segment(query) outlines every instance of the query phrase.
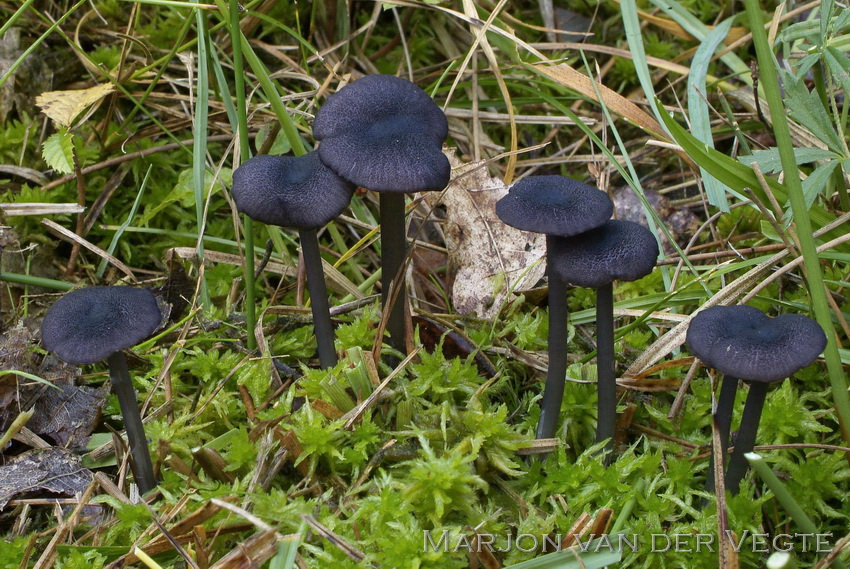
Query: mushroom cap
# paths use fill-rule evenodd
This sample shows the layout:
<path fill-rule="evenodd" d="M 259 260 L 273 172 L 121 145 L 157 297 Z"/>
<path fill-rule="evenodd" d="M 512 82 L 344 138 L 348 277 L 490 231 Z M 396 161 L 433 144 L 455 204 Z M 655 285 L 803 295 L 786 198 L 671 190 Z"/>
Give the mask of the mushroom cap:
<path fill-rule="evenodd" d="M 43 346 L 65 362 L 77 365 L 91 364 L 105 359 L 116 352 L 134 346 L 149 336 L 160 326 L 162 315 L 155 296 L 149 289 L 120 286 L 93 286 L 68 292 L 49 308 L 42 322 L 41 333 Z"/>
<path fill-rule="evenodd" d="M 799 314 L 789 314 L 771 318 L 759 309 L 745 305 L 727 306 L 718 305 L 703 310 L 692 319 L 687 332 L 686 340 L 692 352 L 706 365 L 714 368 L 727 375 L 741 379 L 763 382 L 780 381 L 812 363 L 825 348 L 827 341 L 826 335 L 818 323 L 810 318 Z"/>
<path fill-rule="evenodd" d="M 318 151 L 322 161 L 339 175 L 355 184 L 375 191 L 408 193 L 443 189 L 448 183 L 452 172 L 448 159 L 442 152 L 442 144 L 448 134 L 448 123 L 445 115 L 436 103 L 420 88 L 406 79 L 388 75 L 370 75 L 357 80 L 331 95 L 317 112 L 312 127 L 315 138 L 321 141 Z"/>
<path fill-rule="evenodd" d="M 656 260 L 659 252 L 657 240 L 650 230 L 634 222 L 618 220 L 609 220 L 601 226 L 571 237 L 550 237 L 548 241 L 548 267 L 566 282 L 582 287 L 595 288 L 612 283 L 615 280 L 634 281 L 651 273 L 656 264 Z"/>
<path fill-rule="evenodd" d="M 302 229 L 314 229 L 325 225 L 340 214 L 350 203 L 355 187 L 338 176 L 323 164 L 315 150 L 300 157 L 261 155 L 249 159 L 233 172 L 232 193 L 238 210 L 253 219 L 267 224 Z"/>
<path fill-rule="evenodd" d="M 518 229 L 551 235 L 567 237 L 588 231 L 603 224 L 610 219 L 613 212 L 613 203 L 605 192 L 571 178 L 556 175 L 530 176 L 518 182 L 511 187 L 508 194 L 496 203 L 496 213 L 503 222 Z"/>

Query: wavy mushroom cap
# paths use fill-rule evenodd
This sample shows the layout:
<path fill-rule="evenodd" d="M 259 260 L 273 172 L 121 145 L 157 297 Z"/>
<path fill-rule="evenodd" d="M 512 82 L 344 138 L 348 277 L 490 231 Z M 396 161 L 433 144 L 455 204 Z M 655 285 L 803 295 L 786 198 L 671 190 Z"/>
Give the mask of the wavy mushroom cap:
<path fill-rule="evenodd" d="M 67 363 L 78 365 L 92 364 L 105 359 L 116 352 L 134 346 L 149 336 L 160 326 L 162 315 L 154 294 L 148 289 L 119 286 L 94 286 L 68 292 L 49 308 L 43 320 L 41 328 L 42 342 L 45 348 Z"/>
<path fill-rule="evenodd" d="M 549 268 L 565 281 L 577 286 L 595 288 L 612 283 L 615 280 L 634 281 L 651 273 L 656 264 L 656 260 L 659 252 L 657 241 L 651 231 L 639 224 L 630 221 L 610 220 L 601 226 L 571 237 L 551 237 L 549 241 L 548 264 Z"/>
<path fill-rule="evenodd" d="M 730 306 L 713 306 L 702 311 L 693 318 L 687 331 L 686 340 L 691 350 L 704 364 L 732 377 L 761 382 L 775 382 L 790 376 L 797 371 L 811 364 L 825 348 L 827 341 L 825 333 L 817 322 L 803 315 L 791 314 L 771 318 L 759 309 L 742 305 Z"/>
<path fill-rule="evenodd" d="M 350 203 L 355 187 L 325 166 L 319 158 L 317 152 L 313 151 L 300 157 L 260 155 L 248 160 L 234 171 L 232 193 L 238 210 L 253 219 L 267 224 L 302 229 L 314 229 L 325 225 L 340 214 Z"/>
<path fill-rule="evenodd" d="M 613 212 L 613 203 L 605 192 L 571 178 L 555 175 L 529 176 L 511 187 L 508 194 L 496 203 L 496 213 L 503 222 L 518 229 L 551 235 L 567 237 L 579 234 L 600 226 L 610 219 Z"/>
<path fill-rule="evenodd" d="M 315 138 L 321 141 L 318 151 L 322 161 L 339 175 L 355 184 L 375 191 L 408 193 L 442 189 L 449 183 L 451 171 L 448 159 L 442 152 L 442 144 L 449 132 L 446 116 L 435 102 L 421 89 L 407 79 L 386 75 L 371 75 L 357 80 L 334 93 L 316 113 L 312 128 Z"/>

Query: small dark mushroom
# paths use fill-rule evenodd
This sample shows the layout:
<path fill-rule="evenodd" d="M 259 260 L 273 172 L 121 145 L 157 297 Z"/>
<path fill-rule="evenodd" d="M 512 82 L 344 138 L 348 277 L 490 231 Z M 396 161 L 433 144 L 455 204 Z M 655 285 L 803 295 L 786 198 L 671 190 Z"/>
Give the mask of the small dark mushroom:
<path fill-rule="evenodd" d="M 139 409 L 123 350 L 134 346 L 152 334 L 161 324 L 162 314 L 155 295 L 147 289 L 111 286 L 96 286 L 71 291 L 62 297 L 48 309 L 41 326 L 42 342 L 45 348 L 67 363 L 86 366 L 106 359 L 109 368 L 111 381 L 120 405 L 125 424 L 133 469 L 140 492 L 144 494 L 156 486 L 156 480 Z"/>
<path fill-rule="evenodd" d="M 567 283 L 596 290 L 598 402 L 597 443 L 608 439 L 610 448 L 615 434 L 616 418 L 616 362 L 614 349 L 613 302 L 613 280 L 634 281 L 650 274 L 655 266 L 659 252 L 657 240 L 650 230 L 639 224 L 630 221 L 610 220 L 601 226 L 571 237 L 552 237 L 549 258 L 551 270 Z"/>
<path fill-rule="evenodd" d="M 551 257 L 556 236 L 567 237 L 582 233 L 606 223 L 610 219 L 614 205 L 604 192 L 573 179 L 561 176 L 532 176 L 519 181 L 510 188 L 509 193 L 496 203 L 496 213 L 503 222 L 518 229 L 547 234 L 547 261 L 549 320 L 548 347 L 549 361 L 536 438 L 550 438 L 554 436 L 564 391 L 567 363 L 568 313 L 566 283 L 553 268 Z"/>
<path fill-rule="evenodd" d="M 448 159 L 442 152 L 442 144 L 448 134 L 448 124 L 444 113 L 425 92 L 408 80 L 390 75 L 374 75 L 361 78 L 335 92 L 316 113 L 313 128 L 314 137 L 321 142 L 318 149 L 321 160 L 339 175 L 357 185 L 380 193 L 382 276 L 382 304 L 390 312 L 387 323 L 391 346 L 405 353 L 405 311 L 407 303 L 403 277 L 400 273 L 406 254 L 406 239 L 404 194 L 442 189 L 449 183 L 451 171 Z M 393 301 L 390 295 L 394 283 L 398 290 Z"/>
<path fill-rule="evenodd" d="M 305 265 L 320 363 L 323 368 L 333 367 L 338 362 L 334 344 L 334 335 L 330 316 L 328 298 L 317 235 L 317 229 L 339 215 L 349 205 L 355 186 L 340 177 L 322 163 L 315 151 L 299 157 L 261 155 L 249 159 L 234 171 L 232 193 L 238 210 L 254 220 L 273 225 L 298 229 Z"/>
<path fill-rule="evenodd" d="M 738 378 L 749 383 L 749 391 L 734 448 L 725 477 L 726 489 L 736 495 L 748 466 L 744 454 L 753 451 L 758 426 L 769 384 L 783 380 L 812 363 L 825 348 L 828 339 L 817 322 L 803 315 L 790 314 L 772 318 L 754 307 L 739 306 L 715 306 L 705 309 L 693 318 L 687 333 L 686 340 L 692 352 L 707 366 L 712 367 L 724 374 L 717 414 L 717 418 L 724 454 L 728 444 L 732 410 Z M 706 488 L 713 488 L 713 470 L 710 470 Z"/>

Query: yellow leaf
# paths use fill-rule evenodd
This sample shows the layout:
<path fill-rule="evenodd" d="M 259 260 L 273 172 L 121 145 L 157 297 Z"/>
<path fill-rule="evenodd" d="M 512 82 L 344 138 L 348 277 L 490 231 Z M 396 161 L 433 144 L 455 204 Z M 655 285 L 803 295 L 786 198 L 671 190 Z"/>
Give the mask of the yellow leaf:
<path fill-rule="evenodd" d="M 36 97 L 36 103 L 46 115 L 62 126 L 71 127 L 74 119 L 88 107 L 96 103 L 115 90 L 114 86 L 108 82 L 88 89 L 44 92 Z"/>

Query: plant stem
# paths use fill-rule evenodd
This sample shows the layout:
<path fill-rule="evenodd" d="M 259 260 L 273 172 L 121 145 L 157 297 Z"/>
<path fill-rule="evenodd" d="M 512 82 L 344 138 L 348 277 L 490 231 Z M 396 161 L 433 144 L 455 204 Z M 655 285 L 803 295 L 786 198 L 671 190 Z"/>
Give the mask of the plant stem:
<path fill-rule="evenodd" d="M 616 427 L 616 385 L 613 314 L 613 284 L 609 283 L 596 289 L 597 304 L 596 309 L 597 331 L 597 367 L 598 413 L 596 443 L 609 439 L 606 450 L 612 450 Z"/>
<path fill-rule="evenodd" d="M 255 334 L 256 318 L 255 277 L 253 223 L 250 217 L 243 215 L 244 239 L 244 268 L 245 296 L 246 340 L 246 346 L 249 351 L 253 351 L 257 347 Z"/>
<path fill-rule="evenodd" d="M 794 149 L 778 79 L 778 73 L 763 25 L 763 14 L 758 0 L 744 0 L 749 19 L 760 70 L 761 82 L 773 121 L 774 136 L 778 147 L 794 223 L 802 252 L 812 307 L 817 321 L 827 333 L 827 346 L 824 351 L 835 409 L 843 441 L 850 443 L 850 396 L 847 392 L 847 384 L 837 345 L 823 277 L 812 232 L 812 226 L 794 156 Z M 850 452 L 846 455 L 850 463 Z"/>
<path fill-rule="evenodd" d="M 329 305 L 316 229 L 300 229 L 299 234 L 307 277 L 308 288 L 310 295 L 314 329 L 317 341 L 317 346 L 321 367 L 328 368 L 335 366 L 338 361 L 334 345 L 334 334 L 330 316 Z"/>
<path fill-rule="evenodd" d="M 390 334 L 389 342 L 391 346 L 402 353 L 406 353 L 405 332 L 405 307 L 407 303 L 404 275 L 401 271 L 406 255 L 405 206 L 404 193 L 382 192 L 380 194 L 382 275 L 382 305 L 385 313 L 389 310 L 386 329 Z"/>
<path fill-rule="evenodd" d="M 548 302 L 549 316 L 548 349 L 549 360 L 537 432 L 537 439 L 553 438 L 556 430 L 564 390 L 567 364 L 568 322 L 567 288 L 565 282 L 551 270 L 548 270 Z M 552 238 L 547 235 L 547 252 Z"/>
<path fill-rule="evenodd" d="M 748 464 L 744 455 L 752 451 L 755 443 L 758 426 L 769 386 L 767 382 L 750 382 L 749 391 L 739 429 L 735 442 L 733 453 L 725 477 L 726 489 L 734 495 L 738 493 L 741 481 L 747 470 Z"/>
<path fill-rule="evenodd" d="M 197 44 L 197 55 L 196 90 L 193 123 L 193 135 L 195 142 L 193 146 L 193 184 L 196 214 L 196 225 L 198 234 L 202 236 L 205 231 L 205 211 L 204 207 L 206 183 L 206 160 L 208 128 L 209 96 L 208 63 L 208 35 L 207 17 L 203 10 L 196 10 Z M 199 239 L 196 244 L 199 272 L 199 292 L 197 301 L 206 311 L 210 309 L 211 304 L 207 282 L 203 271 L 204 257 L 204 246 L 203 239 Z"/>
<path fill-rule="evenodd" d="M 717 407 L 713 417 L 718 430 L 724 464 L 729 443 L 729 440 L 733 410 L 737 391 L 738 378 L 726 375 L 723 378 L 717 403 Z M 712 459 L 710 463 L 705 486 L 706 491 L 713 494 L 715 489 L 714 466 L 714 460 Z"/>
<path fill-rule="evenodd" d="M 122 352 L 118 351 L 109 356 L 107 360 L 113 389 L 118 399 L 125 425 L 130 453 L 132 459 L 131 464 L 139 490 L 142 495 L 154 488 L 157 484 L 136 396 L 129 373 L 125 357 Z"/>
<path fill-rule="evenodd" d="M 72 284 L 57 280 L 14 273 L 0 272 L 0 281 L 2 281 L 29 286 L 35 286 L 60 291 L 71 291 L 74 287 Z"/>
<path fill-rule="evenodd" d="M 750 452 L 745 455 L 745 459 L 750 463 L 755 471 L 773 493 L 777 500 L 802 531 L 812 535 L 823 533 L 814 523 L 759 454 Z M 843 569 L 847 565 L 836 559 L 830 566 Z"/>
<path fill-rule="evenodd" d="M 237 120 L 236 131 L 240 152 L 240 163 L 250 158 L 250 151 L 247 121 L 247 114 L 242 51 L 241 32 L 239 25 L 239 4 L 237 0 L 229 0 L 229 31 L 233 54 L 234 84 Z M 254 332 L 256 321 L 254 259 L 254 248 L 253 221 L 246 215 L 243 216 L 245 253 L 244 258 L 245 312 L 247 337 L 246 344 L 248 350 L 254 350 L 256 346 L 256 338 Z M 234 170 L 240 164 L 233 164 Z"/>

